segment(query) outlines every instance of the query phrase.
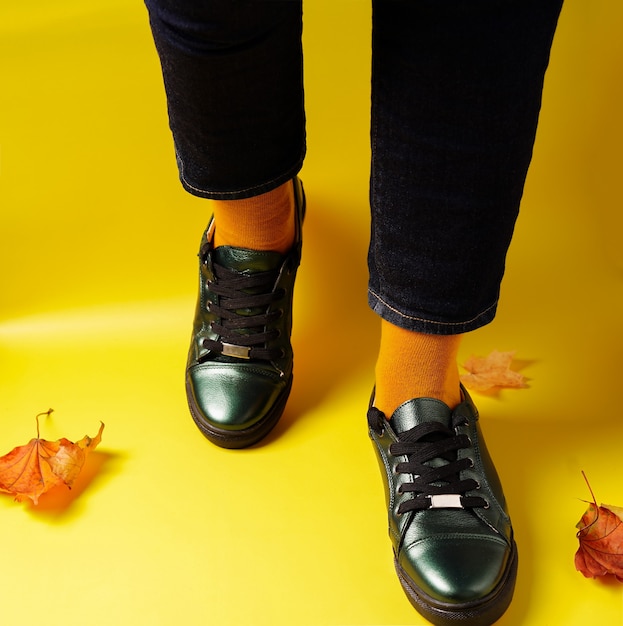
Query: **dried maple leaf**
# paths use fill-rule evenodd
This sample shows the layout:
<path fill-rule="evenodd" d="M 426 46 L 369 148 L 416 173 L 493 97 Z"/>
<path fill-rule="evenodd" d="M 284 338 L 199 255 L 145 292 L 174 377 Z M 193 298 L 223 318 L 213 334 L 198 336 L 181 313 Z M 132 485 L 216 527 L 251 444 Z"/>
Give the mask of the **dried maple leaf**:
<path fill-rule="evenodd" d="M 477 392 L 486 392 L 496 388 L 527 388 L 526 380 L 523 375 L 510 369 L 515 352 L 501 352 L 494 350 L 486 357 L 471 356 L 462 366 L 469 372 L 461 375 L 461 381 L 467 388 Z"/>
<path fill-rule="evenodd" d="M 593 499 L 588 508 L 576 526 L 579 529 L 577 535 L 579 542 L 579 547 L 575 555 L 575 567 L 586 577 L 595 577 L 613 574 L 619 581 L 623 582 L 623 508 L 607 505 L 597 506 L 596 499 L 584 475 Z"/>
<path fill-rule="evenodd" d="M 14 448 L 12 451 L 0 458 L 0 491 L 15 495 L 18 501 L 28 496 L 36 505 L 40 495 L 61 484 L 71 487 L 82 468 L 88 454 L 100 443 L 104 426 L 102 422 L 98 434 L 93 438 L 86 436 L 74 443 L 64 438 L 51 442 L 39 437 L 39 423 L 37 414 L 37 438 L 32 439 L 28 444 Z M 39 415 L 50 415 L 51 410 Z"/>

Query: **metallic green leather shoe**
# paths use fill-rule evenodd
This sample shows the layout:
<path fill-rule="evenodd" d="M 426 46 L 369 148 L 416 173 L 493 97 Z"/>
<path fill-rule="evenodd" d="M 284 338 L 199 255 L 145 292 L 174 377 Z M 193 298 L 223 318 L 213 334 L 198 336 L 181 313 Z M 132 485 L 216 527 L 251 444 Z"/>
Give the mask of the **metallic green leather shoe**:
<path fill-rule="evenodd" d="M 305 207 L 305 200 L 301 181 L 293 179 L 297 212 L 295 244 L 287 254 L 222 246 L 214 248 L 212 242 L 214 224 L 212 220 L 203 238 L 200 253 L 200 287 L 186 372 L 186 389 L 190 411 L 195 422 L 205 436 L 220 447 L 241 448 L 255 444 L 274 427 L 283 413 L 293 380 L 293 354 L 290 341 L 294 282 L 301 255 L 301 230 Z"/>
<path fill-rule="evenodd" d="M 517 570 L 517 551 L 500 481 L 484 443 L 478 422 L 478 412 L 464 388 L 464 401 L 453 411 L 440 401 L 428 397 L 411 400 L 398 407 L 389 421 L 378 409 L 371 407 L 368 412 L 369 431 L 382 472 L 389 515 L 389 532 L 393 545 L 396 571 L 403 588 L 415 609 L 433 624 L 444 626 L 458 622 L 471 626 L 485 626 L 494 623 L 506 610 L 512 598 Z"/>

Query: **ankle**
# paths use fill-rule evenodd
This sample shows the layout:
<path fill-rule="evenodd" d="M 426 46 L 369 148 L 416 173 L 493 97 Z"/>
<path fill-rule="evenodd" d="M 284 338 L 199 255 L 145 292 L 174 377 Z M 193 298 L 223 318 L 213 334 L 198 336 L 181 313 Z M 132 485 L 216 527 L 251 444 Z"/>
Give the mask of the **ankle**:
<path fill-rule="evenodd" d="M 376 385 L 375 406 L 389 418 L 398 406 L 409 400 L 419 397 L 435 398 L 453 408 L 461 402 L 461 397 L 457 356 L 461 339 L 461 335 L 430 335 L 407 330 L 393 325 L 383 320 L 382 325 L 381 343 L 376 368 Z"/>
<path fill-rule="evenodd" d="M 267 250 L 285 253 L 290 249 L 295 239 L 295 202 L 292 182 L 289 181 L 279 187 L 261 195 L 239 200 L 215 200 L 211 201 L 214 214 L 215 226 L 214 242 L 216 247 L 225 245 L 253 250 Z"/>

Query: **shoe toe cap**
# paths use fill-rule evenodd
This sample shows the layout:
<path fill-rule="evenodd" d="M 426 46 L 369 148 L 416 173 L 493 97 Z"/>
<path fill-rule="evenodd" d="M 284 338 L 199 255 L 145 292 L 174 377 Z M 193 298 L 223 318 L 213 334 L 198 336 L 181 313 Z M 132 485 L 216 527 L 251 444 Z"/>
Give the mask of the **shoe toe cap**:
<path fill-rule="evenodd" d="M 511 552 L 504 540 L 490 537 L 474 536 L 443 536 L 423 539 L 407 547 L 403 547 L 397 564 L 417 588 L 432 599 L 444 604 L 462 604 L 481 601 L 496 590 L 504 576 L 509 564 Z"/>
<path fill-rule="evenodd" d="M 251 426 L 262 419 L 269 412 L 286 385 L 286 380 L 280 378 L 272 372 L 250 364 L 241 364 L 234 367 L 230 364 L 209 363 L 199 365 L 189 370 L 188 377 L 188 387 L 201 418 L 211 425 L 223 430 L 240 430 Z"/>

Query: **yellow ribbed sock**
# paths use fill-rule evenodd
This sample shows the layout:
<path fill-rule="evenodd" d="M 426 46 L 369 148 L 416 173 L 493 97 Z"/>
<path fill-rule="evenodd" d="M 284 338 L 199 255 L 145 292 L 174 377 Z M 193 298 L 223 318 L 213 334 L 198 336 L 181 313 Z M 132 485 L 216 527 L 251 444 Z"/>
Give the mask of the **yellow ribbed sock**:
<path fill-rule="evenodd" d="M 462 335 L 430 335 L 404 329 L 382 320 L 381 339 L 379 354 L 376 366 L 376 379 L 375 406 L 390 418 L 396 408 L 406 401 L 420 397 L 429 397 L 439 399 L 452 408 L 459 404 L 461 400 L 457 355 Z"/>
<path fill-rule="evenodd" d="M 273 190 L 255 197 L 238 200 L 210 200 L 211 206 L 214 216 L 215 227 L 214 242 L 215 247 L 224 245 L 255 250 L 268 250 L 286 253 L 294 243 L 295 233 L 295 207 L 293 186 L 292 181 L 288 182 Z"/>

